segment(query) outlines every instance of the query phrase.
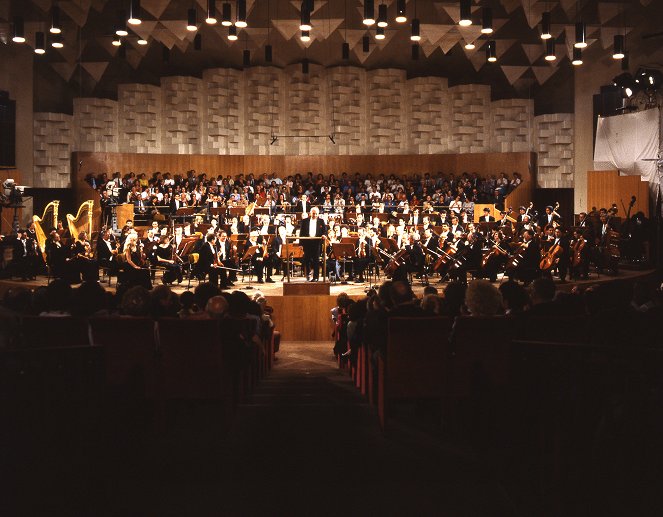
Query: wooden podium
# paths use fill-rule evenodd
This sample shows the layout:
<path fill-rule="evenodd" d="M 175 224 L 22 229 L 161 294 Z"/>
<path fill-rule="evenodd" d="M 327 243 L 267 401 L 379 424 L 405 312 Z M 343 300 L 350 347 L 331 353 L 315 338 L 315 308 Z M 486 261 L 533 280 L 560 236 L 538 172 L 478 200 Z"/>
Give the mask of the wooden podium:
<path fill-rule="evenodd" d="M 311 282 L 303 281 L 305 282 L 283 282 L 283 296 L 309 296 L 330 295 L 330 283 L 325 281 Z"/>

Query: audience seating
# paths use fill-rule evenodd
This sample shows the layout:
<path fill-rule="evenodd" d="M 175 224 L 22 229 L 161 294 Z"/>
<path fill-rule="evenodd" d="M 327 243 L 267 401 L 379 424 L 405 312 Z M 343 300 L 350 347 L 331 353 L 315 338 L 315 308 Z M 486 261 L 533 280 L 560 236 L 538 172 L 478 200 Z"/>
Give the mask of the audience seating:
<path fill-rule="evenodd" d="M 89 345 L 88 324 L 86 319 L 67 316 L 25 316 L 21 317 L 19 344 L 23 347 L 42 348 L 62 346 L 82 346 Z"/>

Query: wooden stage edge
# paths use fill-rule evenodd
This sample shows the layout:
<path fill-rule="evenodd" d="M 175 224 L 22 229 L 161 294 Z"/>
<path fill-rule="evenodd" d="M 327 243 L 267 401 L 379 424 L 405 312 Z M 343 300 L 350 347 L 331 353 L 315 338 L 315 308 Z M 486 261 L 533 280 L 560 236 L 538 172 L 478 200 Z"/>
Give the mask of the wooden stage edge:
<path fill-rule="evenodd" d="M 369 287 L 368 283 L 360 284 L 348 284 L 308 283 L 302 280 L 292 281 L 288 287 L 285 283 L 264 284 L 238 282 L 232 290 L 241 290 L 251 297 L 259 292 L 265 296 L 269 305 L 274 309 L 273 319 L 276 327 L 281 333 L 283 341 L 327 341 L 331 340 L 332 330 L 330 310 L 336 305 L 336 297 L 343 292 L 355 299 L 361 299 Z M 617 277 L 592 274 L 589 280 L 557 284 L 558 291 L 569 291 L 576 286 L 585 289 L 594 285 L 616 281 L 632 282 L 653 277 L 656 273 L 654 269 L 638 270 L 629 270 L 623 269 Z M 0 297 L 9 289 L 21 287 L 33 289 L 47 285 L 47 278 L 39 276 L 36 281 L 0 280 Z M 417 281 L 412 287 L 416 295 L 422 297 L 424 287 Z M 329 289 L 329 294 L 313 294 L 309 289 Z M 179 294 L 185 291 L 185 287 L 175 285 L 172 290 Z M 446 287 L 446 283 L 430 283 L 441 291 Z M 291 295 L 284 295 L 284 290 L 295 290 Z M 114 287 L 103 286 L 114 293 Z M 297 293 L 296 290 L 309 290 Z M 300 294 L 306 292 L 311 294 Z"/>

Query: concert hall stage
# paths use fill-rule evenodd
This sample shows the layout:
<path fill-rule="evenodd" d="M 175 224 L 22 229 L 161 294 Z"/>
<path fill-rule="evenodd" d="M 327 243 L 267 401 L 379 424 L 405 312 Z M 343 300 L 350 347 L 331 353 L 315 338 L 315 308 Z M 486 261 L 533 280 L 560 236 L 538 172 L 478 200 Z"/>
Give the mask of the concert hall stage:
<path fill-rule="evenodd" d="M 332 332 L 330 310 L 335 306 L 336 298 L 340 293 L 345 292 L 352 298 L 359 299 L 372 287 L 378 288 L 380 284 L 358 283 L 308 283 L 301 279 L 291 281 L 289 288 L 302 290 L 311 289 L 316 290 L 329 288 L 329 294 L 298 294 L 284 295 L 284 282 L 278 281 L 262 284 L 238 281 L 231 290 L 242 290 L 252 297 L 258 292 L 262 293 L 274 310 L 273 317 L 276 327 L 281 333 L 283 341 L 330 341 Z M 651 269 L 622 269 L 618 276 L 600 275 L 592 273 L 589 280 L 563 283 L 556 282 L 558 290 L 569 292 L 576 286 L 585 289 L 593 285 L 616 281 L 631 282 L 649 277 L 656 272 Z M 47 285 L 47 277 L 39 276 L 36 281 L 0 280 L 0 297 L 9 289 L 17 287 L 34 288 Z M 413 290 L 417 296 L 422 297 L 424 287 L 419 279 L 414 281 Z M 186 290 L 187 281 L 171 287 L 179 295 Z M 435 279 L 430 284 L 442 292 L 448 283 L 440 283 Z M 111 287 L 102 283 L 107 290 L 115 291 L 115 278 Z M 193 281 L 191 286 L 193 290 L 198 283 Z"/>

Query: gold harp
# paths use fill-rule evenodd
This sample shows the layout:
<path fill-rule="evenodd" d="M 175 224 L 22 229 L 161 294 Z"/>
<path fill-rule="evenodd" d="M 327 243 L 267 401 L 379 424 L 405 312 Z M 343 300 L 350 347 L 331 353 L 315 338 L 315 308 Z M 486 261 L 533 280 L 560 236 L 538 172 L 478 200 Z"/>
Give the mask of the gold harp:
<path fill-rule="evenodd" d="M 41 219 L 38 215 L 33 215 L 33 223 L 34 223 L 37 240 L 42 253 L 44 254 L 47 237 L 46 232 L 50 232 L 51 228 L 57 228 L 58 211 L 60 200 L 54 200 L 46 205 Z"/>
<path fill-rule="evenodd" d="M 66 215 L 69 231 L 72 239 L 77 239 L 80 232 L 86 231 L 89 239 L 92 235 L 92 226 L 93 210 L 94 200 L 89 200 L 84 202 L 79 208 L 76 216 L 69 214 Z"/>

